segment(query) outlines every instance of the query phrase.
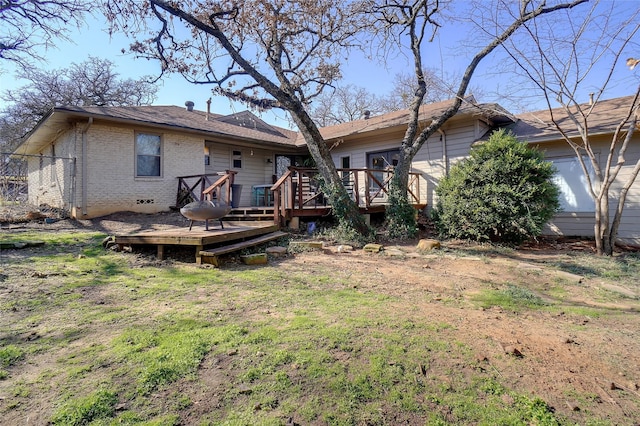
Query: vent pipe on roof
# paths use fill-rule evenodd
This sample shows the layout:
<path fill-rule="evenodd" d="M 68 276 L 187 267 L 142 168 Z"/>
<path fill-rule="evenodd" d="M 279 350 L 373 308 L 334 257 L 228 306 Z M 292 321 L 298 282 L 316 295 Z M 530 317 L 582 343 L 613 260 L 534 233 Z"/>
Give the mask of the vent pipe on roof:
<path fill-rule="evenodd" d="M 207 105 L 206 120 L 207 121 L 209 121 L 210 111 L 211 102 L 211 98 L 210 98 L 206 101 Z"/>
<path fill-rule="evenodd" d="M 185 104 L 187 111 L 193 111 L 194 109 L 194 102 L 190 101 L 186 101 Z"/>
<path fill-rule="evenodd" d="M 371 112 L 369 110 L 365 110 L 363 114 L 364 114 L 364 119 L 367 120 L 370 118 Z"/>
<path fill-rule="evenodd" d="M 589 96 L 589 104 L 591 107 L 594 103 L 594 93 L 590 93 Z"/>

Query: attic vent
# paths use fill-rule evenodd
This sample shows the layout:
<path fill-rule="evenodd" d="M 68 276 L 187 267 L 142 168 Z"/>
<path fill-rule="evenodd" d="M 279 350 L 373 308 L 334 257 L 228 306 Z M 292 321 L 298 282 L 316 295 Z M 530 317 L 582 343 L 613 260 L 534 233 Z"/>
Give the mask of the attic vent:
<path fill-rule="evenodd" d="M 371 115 L 371 111 L 367 110 L 365 110 L 363 114 L 364 115 L 364 119 L 367 120 L 369 119 Z"/>
<path fill-rule="evenodd" d="M 186 107 L 188 111 L 193 111 L 194 109 L 194 102 L 190 101 L 186 101 L 185 104 Z"/>

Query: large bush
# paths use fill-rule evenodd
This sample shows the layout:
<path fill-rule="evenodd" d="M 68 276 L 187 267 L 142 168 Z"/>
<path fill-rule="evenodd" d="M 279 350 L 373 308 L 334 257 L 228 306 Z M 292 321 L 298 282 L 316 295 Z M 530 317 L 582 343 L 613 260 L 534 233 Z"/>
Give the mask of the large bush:
<path fill-rule="evenodd" d="M 450 171 L 449 175 L 442 179 L 436 190 L 438 201 L 433 213 L 433 218 L 440 233 L 445 237 L 511 243 L 519 243 L 541 233 L 544 225 L 559 209 L 558 188 L 551 180 L 555 171 L 551 163 L 545 161 L 541 152 L 517 141 L 511 133 L 500 130 L 492 134 L 488 141 L 472 148 L 469 157 L 456 164 Z"/>

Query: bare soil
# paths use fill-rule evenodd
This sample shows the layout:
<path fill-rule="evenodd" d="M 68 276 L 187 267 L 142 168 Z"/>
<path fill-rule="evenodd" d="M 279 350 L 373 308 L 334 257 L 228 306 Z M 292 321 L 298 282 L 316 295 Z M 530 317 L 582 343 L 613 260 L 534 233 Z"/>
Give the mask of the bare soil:
<path fill-rule="evenodd" d="M 546 240 L 502 252 L 486 248 L 453 242 L 443 244 L 444 251 L 427 254 L 416 252 L 416 241 L 389 243 L 405 253 L 400 256 L 372 255 L 361 250 L 345 251 L 332 245 L 319 252 L 304 252 L 289 256 L 279 263 L 279 267 L 295 270 L 327 267 L 350 272 L 356 277 L 354 284 L 366 291 L 388 294 L 400 300 L 397 315 L 424 315 L 453 326 L 452 338 L 472 348 L 479 368 L 496 371 L 504 385 L 523 393 L 542 398 L 559 413 L 581 424 L 585 421 L 584 411 L 598 412 L 600 418 L 609 419 L 612 424 L 640 425 L 640 284 L 586 276 L 561 270 L 549 264 L 571 263 L 579 253 L 593 253 L 593 242 L 580 240 Z M 110 235 L 145 230 L 188 225 L 188 221 L 176 213 L 149 215 L 123 213 L 90 220 L 58 220 L 52 223 L 37 221 L 2 224 L 2 232 L 17 232 L 33 229 L 74 231 L 96 230 Z M 530 282 L 530 289 L 566 309 L 527 310 L 516 312 L 496 307 L 482 309 L 473 298 L 488 286 L 523 281 Z M 216 369 L 204 364 L 199 378 L 205 383 L 215 382 Z M 581 315 L 581 309 L 602 309 L 602 315 Z M 562 296 L 553 297 L 553 288 L 562 286 Z M 225 268 L 234 268 L 231 257 Z M 469 255 L 460 255 L 461 251 L 468 250 Z M 621 251 L 616 256 L 625 256 L 627 252 Z"/>

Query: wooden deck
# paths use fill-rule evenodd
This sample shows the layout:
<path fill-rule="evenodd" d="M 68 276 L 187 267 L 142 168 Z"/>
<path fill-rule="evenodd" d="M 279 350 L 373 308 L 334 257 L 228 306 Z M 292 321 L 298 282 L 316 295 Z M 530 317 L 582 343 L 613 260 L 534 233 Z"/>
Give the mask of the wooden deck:
<path fill-rule="evenodd" d="M 265 221 L 261 222 L 224 222 L 224 229 L 221 229 L 217 221 L 211 221 L 207 232 L 204 227 L 204 223 L 196 222 L 190 232 L 188 227 L 163 230 L 151 230 L 130 234 L 116 235 L 114 241 L 118 246 L 151 245 L 157 246 L 157 255 L 159 259 L 164 259 L 166 246 L 193 246 L 195 250 L 195 259 L 198 264 L 202 263 L 201 251 L 206 247 L 231 243 L 277 231 L 279 227 L 272 222 Z"/>

